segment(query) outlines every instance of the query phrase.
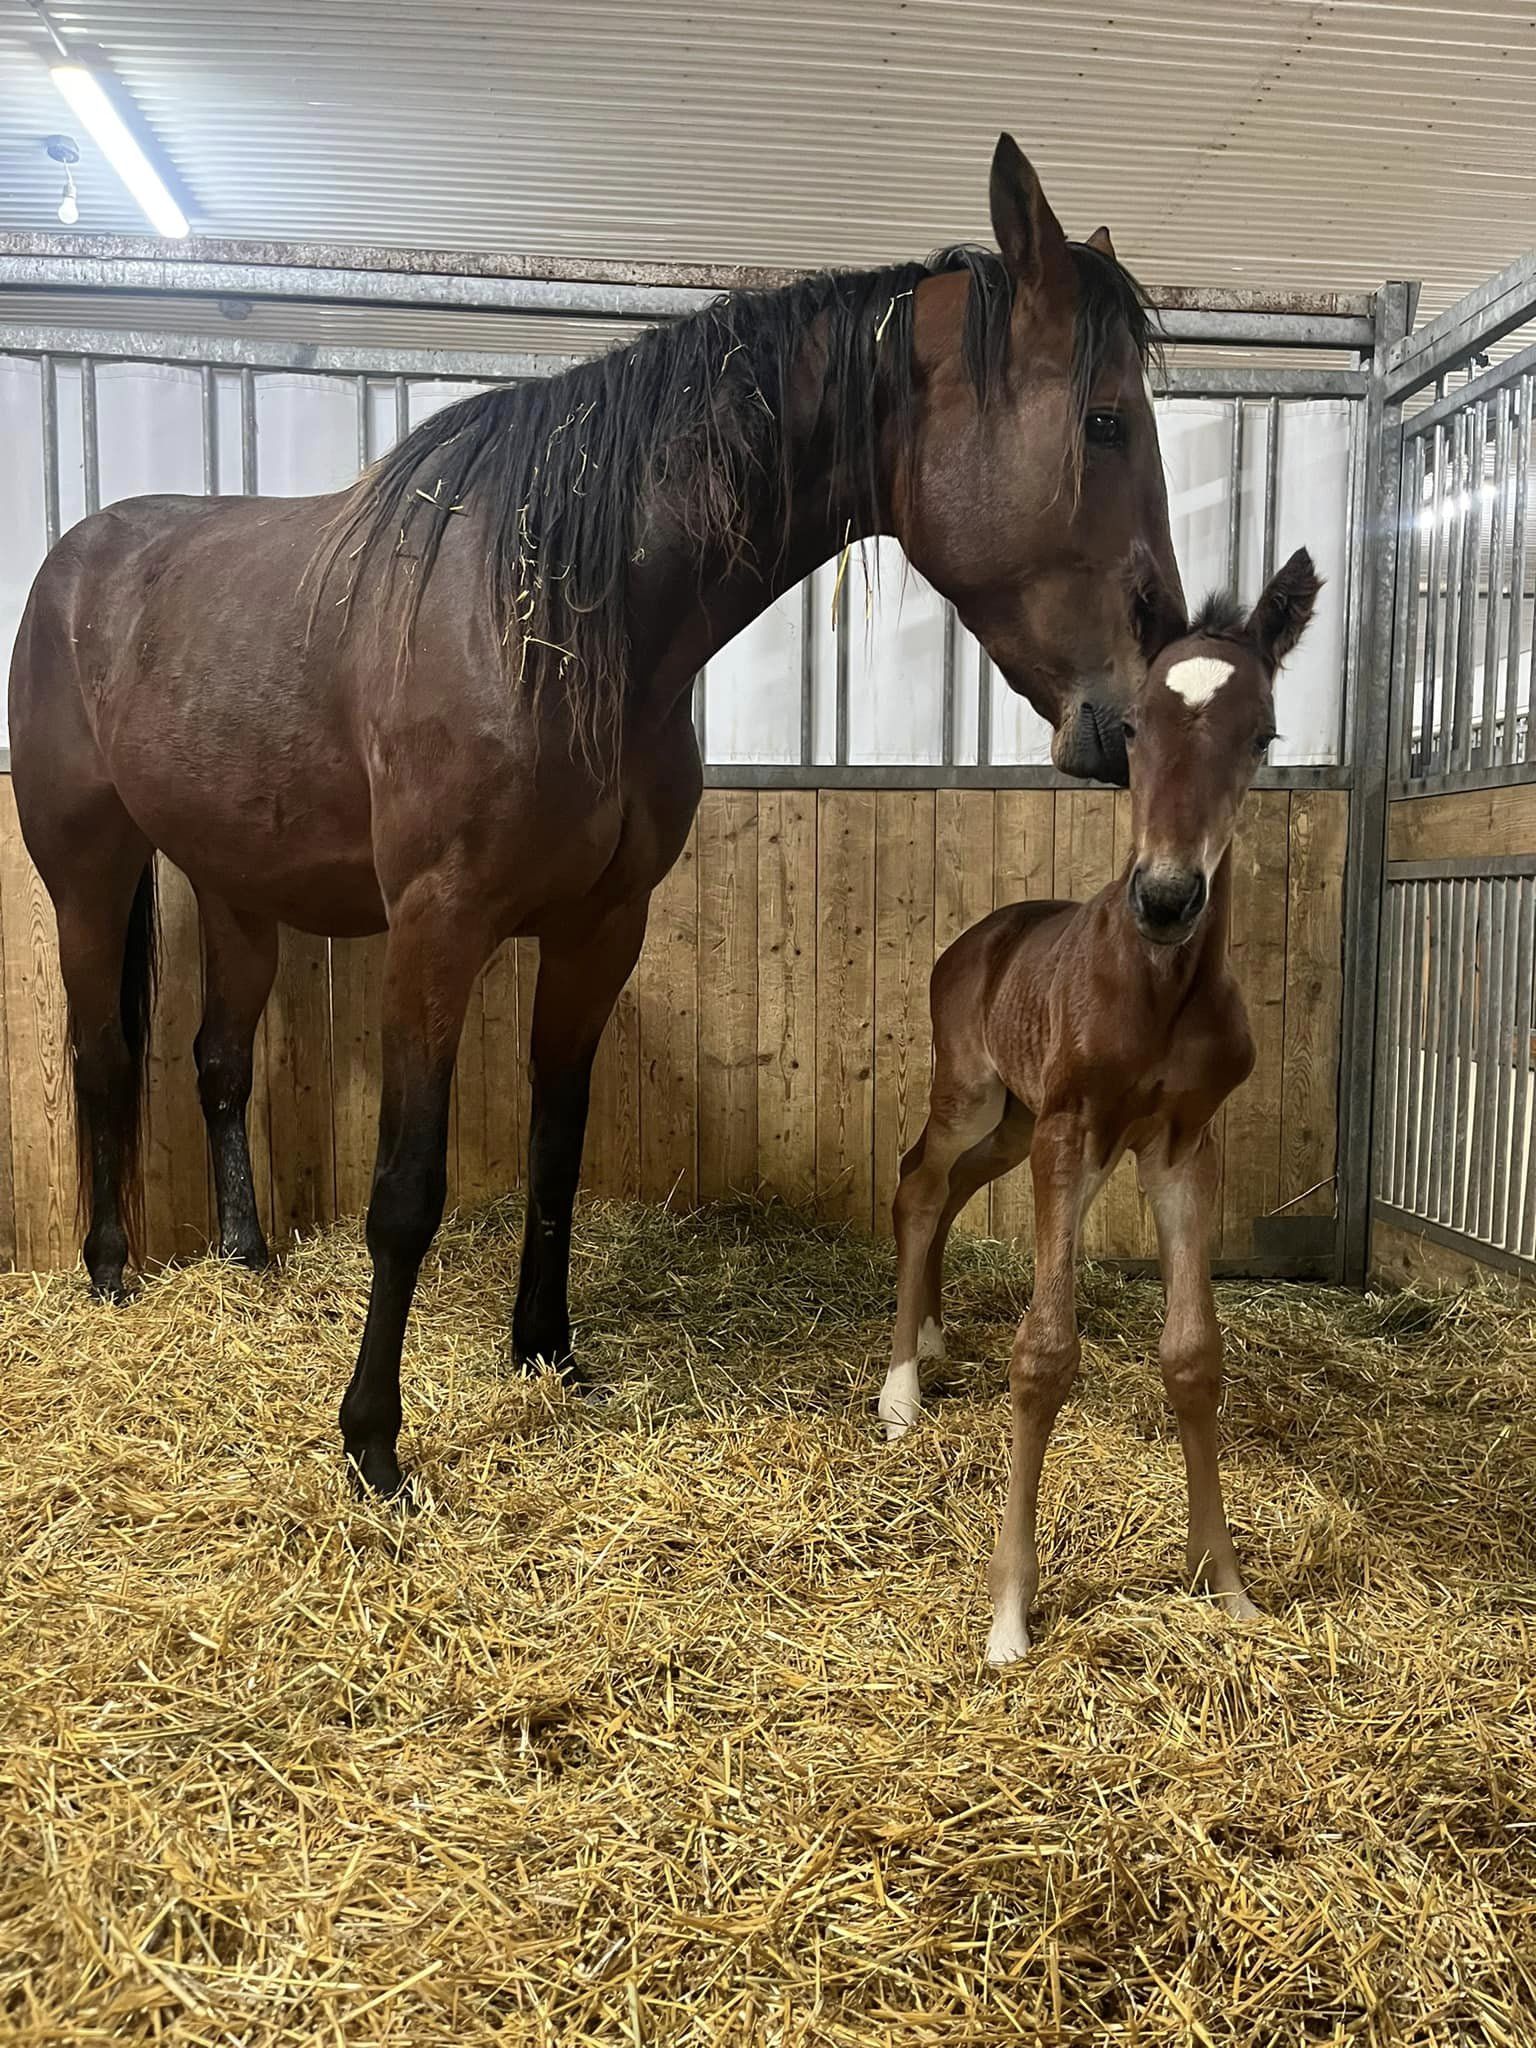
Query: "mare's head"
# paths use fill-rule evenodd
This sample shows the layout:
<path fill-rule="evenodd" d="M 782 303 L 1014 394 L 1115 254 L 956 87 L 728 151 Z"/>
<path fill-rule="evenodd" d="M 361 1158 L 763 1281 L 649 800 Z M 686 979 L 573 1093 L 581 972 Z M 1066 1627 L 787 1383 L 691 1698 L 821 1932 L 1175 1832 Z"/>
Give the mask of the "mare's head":
<path fill-rule="evenodd" d="M 1157 654 L 1123 724 L 1129 757 L 1135 860 L 1128 883 L 1130 910 L 1143 938 L 1174 946 L 1189 938 L 1200 923 L 1217 869 L 1230 846 L 1242 801 L 1274 737 L 1274 679 L 1278 666 L 1297 643 L 1313 612 L 1320 584 L 1309 553 L 1301 548 L 1278 571 L 1249 615 L 1231 599 L 1214 596 L 1174 641 Z"/>
<path fill-rule="evenodd" d="M 1029 163 L 1006 134 L 997 145 L 991 172 L 991 217 L 1002 260 L 995 276 L 942 273 L 918 290 L 914 312 L 914 351 L 921 380 L 921 412 L 896 511 L 896 531 L 913 563 L 951 601 L 1005 678 L 1054 727 L 1053 759 L 1066 773 L 1124 784 L 1127 775 L 1121 718 L 1145 673 L 1145 654 L 1133 612 L 1129 565 L 1138 558 L 1181 610 L 1148 368 L 1152 337 L 1142 294 L 1100 227 L 1084 244 L 1069 243 Z M 966 291 L 992 301 L 979 322 Z"/>

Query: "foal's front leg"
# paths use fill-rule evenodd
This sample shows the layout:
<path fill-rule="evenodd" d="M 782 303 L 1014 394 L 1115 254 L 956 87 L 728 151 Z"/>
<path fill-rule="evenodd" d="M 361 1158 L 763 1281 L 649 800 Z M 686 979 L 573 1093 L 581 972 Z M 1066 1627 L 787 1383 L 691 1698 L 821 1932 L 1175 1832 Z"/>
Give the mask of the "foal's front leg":
<path fill-rule="evenodd" d="M 1082 1216 L 1096 1184 L 1087 1160 L 1086 1132 L 1077 1118 L 1062 1113 L 1039 1121 L 1031 1152 L 1035 1205 L 1035 1284 L 1030 1306 L 1020 1325 L 1010 1364 L 1012 1447 L 1009 1486 L 1002 1524 L 987 1576 L 995 1613 L 986 1656 L 994 1666 L 1021 1660 L 1029 1648 L 1028 1615 L 1038 1587 L 1037 1512 L 1039 1482 L 1050 1431 L 1079 1370 L 1080 1348 L 1075 1311 L 1075 1269 Z"/>
<path fill-rule="evenodd" d="M 1244 1589 L 1225 1514 L 1218 1464 L 1218 1412 L 1222 1382 L 1222 1340 L 1211 1287 L 1209 1243 L 1218 1177 L 1215 1149 L 1207 1129 L 1189 1152 L 1173 1164 L 1162 1150 L 1145 1152 L 1139 1161 L 1142 1182 L 1154 1209 L 1167 1307 L 1159 1357 L 1166 1392 L 1177 1417 L 1186 1470 L 1189 1502 L 1188 1571 L 1191 1584 L 1203 1585 L 1232 1616 L 1250 1619 L 1259 1613 Z"/>

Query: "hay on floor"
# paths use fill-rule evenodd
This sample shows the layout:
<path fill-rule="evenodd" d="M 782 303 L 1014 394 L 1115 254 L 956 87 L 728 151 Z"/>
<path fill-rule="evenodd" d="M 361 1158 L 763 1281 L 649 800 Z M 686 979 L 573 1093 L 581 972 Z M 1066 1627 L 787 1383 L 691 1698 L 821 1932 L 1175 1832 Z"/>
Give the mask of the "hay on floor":
<path fill-rule="evenodd" d="M 1181 1589 L 1183 1481 L 1154 1366 L 1156 1290 L 1093 1272 L 1084 1277 L 1085 1371 L 1048 1463 L 1038 1650 L 1013 1673 L 986 1670 L 984 1574 L 1005 1474 L 1002 1370 L 1026 1275 L 1011 1251 L 969 1240 L 958 1248 L 946 1397 L 900 1447 L 880 1443 L 866 1407 L 883 1362 L 892 1279 L 889 1251 L 766 1207 L 682 1217 L 619 1204 L 583 1212 L 574 1277 L 585 1359 L 613 1396 L 591 1405 L 502 1368 L 517 1219 L 511 1207 L 446 1231 L 424 1277 L 407 1356 L 407 1450 L 426 1504 L 412 1520 L 351 1503 L 332 1435 L 365 1299 L 366 1262 L 354 1228 L 308 1242 L 268 1279 L 201 1263 L 157 1278 L 125 1312 L 89 1304 L 76 1277 L 0 1282 L 4 1598 L 0 1613 L 0 2031 L 7 2042 L 742 2044 L 1244 2043 L 1528 2044 L 1536 2027 L 1536 1332 L 1531 1305 L 1492 1291 L 1427 1302 L 1277 1285 L 1221 1289 L 1231 1368 L 1226 1463 L 1234 1528 L 1264 1623 L 1234 1628 Z"/>

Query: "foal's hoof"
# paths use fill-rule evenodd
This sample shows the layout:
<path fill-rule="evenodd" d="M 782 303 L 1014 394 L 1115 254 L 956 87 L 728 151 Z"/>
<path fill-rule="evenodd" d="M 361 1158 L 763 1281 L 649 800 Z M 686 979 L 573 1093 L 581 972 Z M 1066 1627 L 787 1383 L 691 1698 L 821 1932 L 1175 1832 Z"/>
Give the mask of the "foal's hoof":
<path fill-rule="evenodd" d="M 361 1499 L 391 1504 L 409 1513 L 414 1505 L 409 1479 L 403 1472 L 393 1450 L 380 1447 L 369 1447 L 358 1450 L 348 1449 L 346 1453 L 349 1476 L 354 1494 Z"/>
<path fill-rule="evenodd" d="M 1031 1648 L 1027 1627 L 1017 1622 L 1008 1623 L 996 1622 L 991 1630 L 987 1647 L 987 1663 L 994 1668 L 1004 1668 L 1025 1661 Z"/>

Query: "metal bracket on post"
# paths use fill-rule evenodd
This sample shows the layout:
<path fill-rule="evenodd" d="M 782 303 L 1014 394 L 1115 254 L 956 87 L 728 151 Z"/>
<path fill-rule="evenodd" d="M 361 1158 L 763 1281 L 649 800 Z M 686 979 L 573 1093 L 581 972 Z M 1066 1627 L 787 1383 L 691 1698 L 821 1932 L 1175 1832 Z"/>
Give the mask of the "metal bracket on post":
<path fill-rule="evenodd" d="M 1361 537 L 1358 665 L 1350 739 L 1354 784 L 1350 807 L 1344 899 L 1344 989 L 1339 1091 L 1337 1265 L 1343 1284 L 1364 1287 L 1369 1272 L 1380 937 L 1387 843 L 1387 809 L 1394 606 L 1399 534 L 1402 430 L 1400 400 L 1387 398 L 1388 355 L 1408 333 L 1418 287 L 1392 282 L 1377 294 L 1375 341 L 1365 419 L 1366 515 Z"/>

